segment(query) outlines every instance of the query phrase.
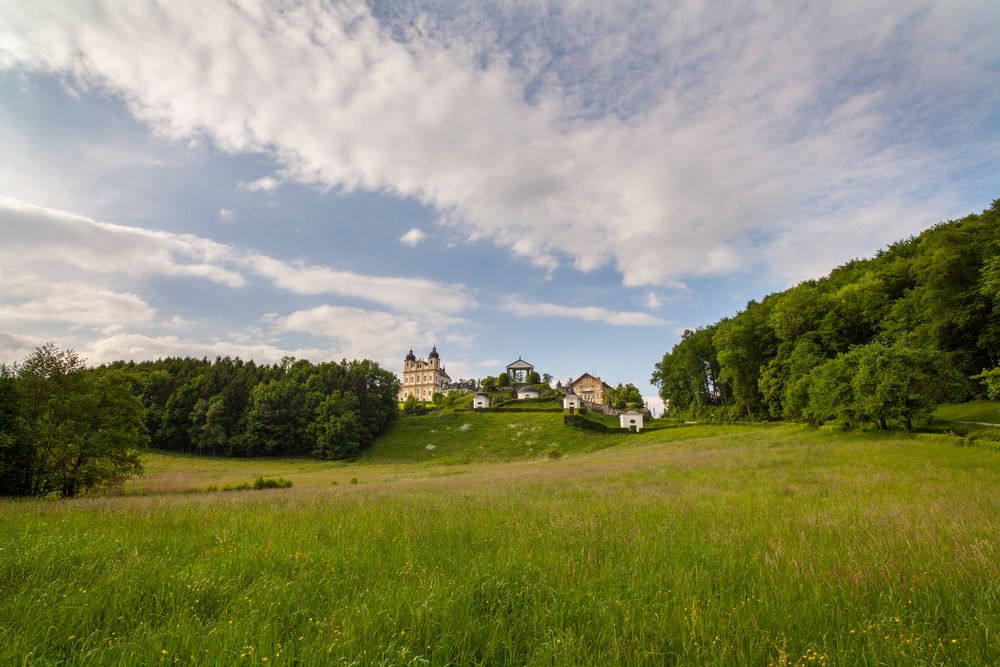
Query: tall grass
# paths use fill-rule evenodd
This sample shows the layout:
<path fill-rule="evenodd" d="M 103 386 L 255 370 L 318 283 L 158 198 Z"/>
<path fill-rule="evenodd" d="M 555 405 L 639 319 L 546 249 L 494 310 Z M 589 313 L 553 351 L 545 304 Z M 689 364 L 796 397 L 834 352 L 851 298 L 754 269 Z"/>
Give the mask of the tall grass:
<path fill-rule="evenodd" d="M 584 454 L 592 442 L 555 461 L 539 457 L 484 464 L 403 463 L 401 442 L 356 464 L 336 465 L 295 461 L 241 462 L 262 476 L 283 475 L 296 486 L 247 494 L 207 493 L 0 503 L 0 664 L 707 664 L 997 664 L 1000 660 L 1000 577 L 998 555 L 1000 453 L 954 446 L 956 439 L 934 436 L 823 434 L 787 427 L 696 432 L 679 429 L 618 439 L 615 446 Z M 169 458 L 144 482 L 157 489 L 157 474 L 169 475 L 195 459 Z"/>

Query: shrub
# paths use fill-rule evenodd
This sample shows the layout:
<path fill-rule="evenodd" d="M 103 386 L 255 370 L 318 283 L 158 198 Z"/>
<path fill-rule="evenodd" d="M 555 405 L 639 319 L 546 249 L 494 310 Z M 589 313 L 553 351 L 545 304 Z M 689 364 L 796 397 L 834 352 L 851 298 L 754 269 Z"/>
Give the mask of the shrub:
<path fill-rule="evenodd" d="M 276 488 L 290 488 L 292 485 L 292 481 L 284 478 L 267 478 L 259 477 L 254 482 L 253 487 L 255 490 Z"/>

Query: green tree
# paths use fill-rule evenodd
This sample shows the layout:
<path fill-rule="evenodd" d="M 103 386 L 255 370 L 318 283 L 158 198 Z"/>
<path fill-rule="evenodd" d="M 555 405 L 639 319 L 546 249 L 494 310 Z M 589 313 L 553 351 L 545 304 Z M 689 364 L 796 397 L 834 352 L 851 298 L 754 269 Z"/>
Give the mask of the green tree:
<path fill-rule="evenodd" d="M 958 398 L 963 389 L 961 376 L 952 369 L 946 356 L 937 350 L 898 346 L 888 347 L 876 343 L 856 348 L 850 353 L 857 358 L 857 367 L 851 384 L 859 417 L 863 420 L 878 423 L 883 430 L 893 421 L 901 421 L 909 432 L 915 419 L 929 416 L 936 405 L 952 397 Z"/>
<path fill-rule="evenodd" d="M 505 372 L 501 372 L 497 379 L 497 387 L 502 389 L 510 386 L 510 379 L 509 375 Z"/>
<path fill-rule="evenodd" d="M 982 382 L 987 394 L 988 398 L 995 400 L 1000 400 L 1000 367 L 986 370 L 979 374 L 971 378 Z"/>
<path fill-rule="evenodd" d="M 5 494 L 38 496 L 56 493 L 63 497 L 72 497 L 99 488 L 118 484 L 141 471 L 139 452 L 149 442 L 143 424 L 144 412 L 140 395 L 141 383 L 135 374 L 123 369 L 88 369 L 82 359 L 72 350 L 61 351 L 51 342 L 28 356 L 14 371 L 13 378 L 20 404 L 16 430 L 2 441 L 1 468 L 7 468 L 12 457 L 22 469 L 10 487 L 2 489 Z"/>
<path fill-rule="evenodd" d="M 314 419 L 307 428 L 315 443 L 313 453 L 318 457 L 326 459 L 340 459 L 353 456 L 360 452 L 362 445 L 362 432 L 359 421 L 359 406 L 357 398 L 352 392 L 338 392 L 329 395 L 316 407 Z"/>
<path fill-rule="evenodd" d="M 492 376 L 488 376 L 483 378 L 481 384 L 481 388 L 483 392 L 491 392 L 496 391 L 497 387 L 497 378 Z"/>
<path fill-rule="evenodd" d="M 525 383 L 532 385 L 536 385 L 541 383 L 541 376 L 535 371 L 531 371 L 527 376 L 527 382 Z"/>
<path fill-rule="evenodd" d="M 319 402 L 316 396 L 309 396 L 304 385 L 291 377 L 258 385 L 251 393 L 250 407 L 247 414 L 243 454 L 252 456 L 263 455 L 286 455 L 310 452 L 315 448 L 306 429 L 312 420 L 315 407 Z"/>

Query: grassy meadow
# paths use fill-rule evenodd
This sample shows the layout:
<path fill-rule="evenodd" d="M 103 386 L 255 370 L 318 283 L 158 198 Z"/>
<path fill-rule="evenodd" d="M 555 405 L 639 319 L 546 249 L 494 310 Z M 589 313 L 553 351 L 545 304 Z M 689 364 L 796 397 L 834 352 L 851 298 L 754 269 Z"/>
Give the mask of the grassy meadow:
<path fill-rule="evenodd" d="M 0 502 L 0 664 L 257 664 L 439 665 L 448 664 L 667 664 L 718 665 L 999 664 L 1000 624 L 1000 452 L 941 435 L 826 433 L 799 427 L 696 426 L 634 435 L 600 434 L 563 427 L 560 414 L 454 414 L 409 418 L 358 461 L 267 460 L 235 461 L 150 453 L 145 476 L 114 497 Z M 208 486 L 250 481 L 261 475 L 292 479 L 292 489 L 209 493 Z"/>

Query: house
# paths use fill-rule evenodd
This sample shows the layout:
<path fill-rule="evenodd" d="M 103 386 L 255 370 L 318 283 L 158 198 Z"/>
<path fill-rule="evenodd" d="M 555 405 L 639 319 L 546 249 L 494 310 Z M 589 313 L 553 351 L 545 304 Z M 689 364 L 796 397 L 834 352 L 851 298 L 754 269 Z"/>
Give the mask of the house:
<path fill-rule="evenodd" d="M 569 390 L 583 400 L 592 403 L 603 404 L 606 391 L 612 388 L 604 382 L 600 378 L 589 373 L 584 373 L 570 384 Z"/>
<path fill-rule="evenodd" d="M 525 385 L 517 388 L 517 400 L 530 399 L 535 399 L 539 398 L 540 394 L 538 390 L 532 386 L 528 385 Z"/>
<path fill-rule="evenodd" d="M 582 404 L 580 397 L 570 391 L 563 397 L 563 408 L 571 410 L 579 410 Z"/>
<path fill-rule="evenodd" d="M 641 431 L 643 428 L 643 413 L 635 411 L 628 411 L 619 415 L 621 428 L 631 431 Z"/>
<path fill-rule="evenodd" d="M 403 379 L 398 396 L 400 401 L 405 401 L 409 396 L 413 396 L 419 401 L 427 402 L 431 401 L 435 393 L 446 394 L 446 388 L 450 385 L 451 379 L 441 362 L 435 346 L 428 356 L 427 360 L 417 359 L 411 349 L 404 359 Z"/>
<path fill-rule="evenodd" d="M 483 392 L 480 392 L 474 395 L 472 409 L 490 408 L 490 400 L 489 395 Z"/>
<path fill-rule="evenodd" d="M 533 365 L 525 361 L 520 356 L 517 360 L 506 366 L 506 371 L 512 385 L 527 383 L 529 374 L 535 369 Z"/>

